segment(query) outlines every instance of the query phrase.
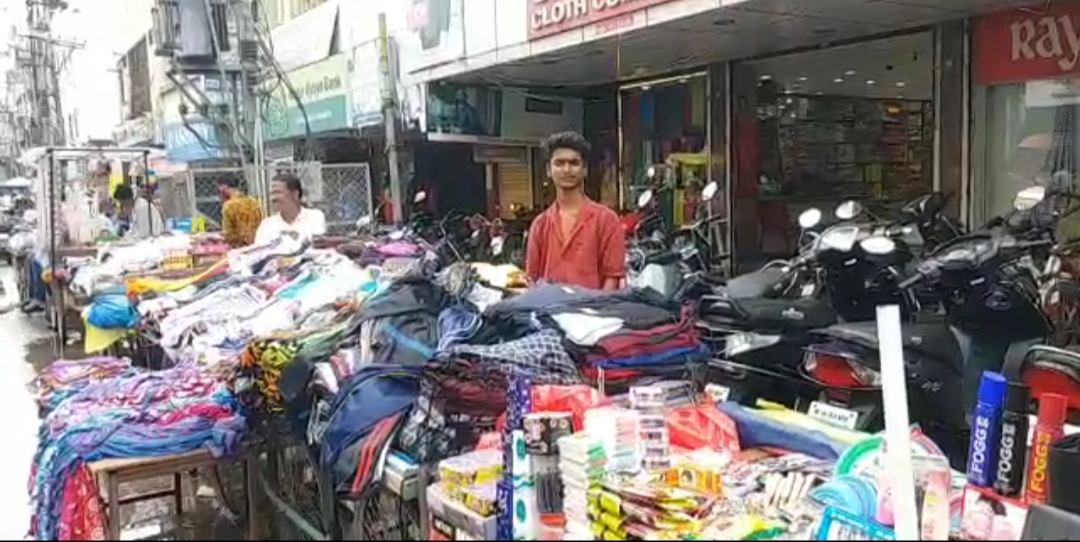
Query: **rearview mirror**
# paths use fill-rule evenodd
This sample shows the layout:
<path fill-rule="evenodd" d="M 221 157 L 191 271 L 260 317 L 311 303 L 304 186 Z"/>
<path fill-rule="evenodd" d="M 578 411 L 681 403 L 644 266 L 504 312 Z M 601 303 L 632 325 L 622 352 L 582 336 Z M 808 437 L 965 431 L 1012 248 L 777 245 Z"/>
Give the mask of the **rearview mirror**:
<path fill-rule="evenodd" d="M 637 201 L 638 208 L 642 209 L 648 206 L 651 202 L 653 197 L 653 193 L 650 188 L 642 193 L 639 197 Z"/>
<path fill-rule="evenodd" d="M 819 224 L 822 218 L 822 214 L 821 211 L 815 208 L 811 208 L 800 214 L 798 218 L 798 223 L 802 229 L 809 229 L 814 227 Z"/>
<path fill-rule="evenodd" d="M 1046 188 L 1042 186 L 1033 186 L 1020 190 L 1016 195 L 1014 202 L 1014 208 L 1019 211 L 1024 211 L 1033 208 L 1041 202 L 1042 202 L 1046 195 Z"/>
<path fill-rule="evenodd" d="M 853 200 L 849 200 L 839 204 L 835 211 L 835 215 L 838 219 L 845 220 L 852 220 L 863 212 L 863 206 L 858 202 Z"/>
<path fill-rule="evenodd" d="M 716 194 L 718 190 L 718 184 L 714 181 L 707 184 L 703 190 L 701 198 L 705 201 L 710 201 Z"/>
<path fill-rule="evenodd" d="M 426 191 L 420 191 L 415 194 L 414 199 L 414 203 L 418 204 L 424 202 L 426 199 Z"/>

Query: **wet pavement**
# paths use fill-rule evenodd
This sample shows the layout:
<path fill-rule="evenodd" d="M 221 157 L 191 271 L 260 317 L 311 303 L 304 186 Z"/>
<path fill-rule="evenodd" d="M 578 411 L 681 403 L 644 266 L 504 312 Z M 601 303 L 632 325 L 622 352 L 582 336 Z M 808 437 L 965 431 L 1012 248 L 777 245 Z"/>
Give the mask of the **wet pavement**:
<path fill-rule="evenodd" d="M 61 353 L 41 313 L 26 315 L 17 309 L 3 312 L 18 297 L 11 267 L 0 266 L 0 281 L 5 292 L 0 298 L 0 378 L 0 413 L 3 442 L 0 451 L 0 540 L 20 540 L 26 538 L 31 514 L 27 486 L 32 461 L 36 448 L 39 423 L 37 407 L 28 385 L 40 369 L 60 357 Z M 124 539 L 136 539 L 148 536 L 158 536 L 165 531 L 175 531 L 167 539 L 216 540 L 241 540 L 243 529 L 221 507 L 209 483 L 188 481 L 185 493 L 185 509 L 194 511 L 177 521 L 173 519 L 174 505 L 171 498 L 139 503 L 124 507 L 121 514 L 124 525 Z M 122 487 L 121 492 L 130 495 L 169 489 L 173 484 L 170 478 Z M 230 489 L 239 485 L 230 471 L 222 470 L 225 485 L 230 488 L 228 502 L 235 506 L 243 506 L 240 496 Z M 74 358 L 84 357 L 81 344 L 71 344 L 62 349 L 63 357 Z M 200 478 L 210 478 L 210 473 L 200 473 Z M 264 503 L 261 510 L 269 510 Z"/>

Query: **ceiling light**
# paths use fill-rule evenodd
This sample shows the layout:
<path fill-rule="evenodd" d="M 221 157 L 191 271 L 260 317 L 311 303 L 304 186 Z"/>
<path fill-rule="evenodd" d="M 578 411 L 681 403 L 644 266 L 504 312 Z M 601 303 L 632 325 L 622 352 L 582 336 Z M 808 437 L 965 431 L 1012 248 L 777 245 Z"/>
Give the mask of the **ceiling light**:
<path fill-rule="evenodd" d="M 772 79 L 770 75 L 761 75 L 760 78 L 760 80 L 764 81 Z"/>
<path fill-rule="evenodd" d="M 651 89 L 651 85 L 644 85 L 641 87 L 642 91 L 648 91 Z"/>
<path fill-rule="evenodd" d="M 896 86 L 902 88 L 906 86 L 906 83 L 902 81 L 896 83 Z"/>
<path fill-rule="evenodd" d="M 689 78 L 684 77 L 679 79 L 679 83 L 684 84 L 688 83 L 689 79 Z"/>
<path fill-rule="evenodd" d="M 845 73 L 845 75 L 850 76 L 852 76 L 856 74 L 856 71 L 854 70 L 847 70 Z"/>
<path fill-rule="evenodd" d="M 838 77 L 833 80 L 834 83 L 843 83 L 844 81 L 844 79 Z"/>
<path fill-rule="evenodd" d="M 815 95 L 820 96 L 824 95 L 824 92 L 820 91 L 819 91 L 815 93 Z"/>
<path fill-rule="evenodd" d="M 793 102 L 793 98 L 790 98 L 790 97 L 786 99 L 786 103 L 788 104 L 792 104 Z"/>
<path fill-rule="evenodd" d="M 867 85 L 873 85 L 877 82 L 871 79 L 868 79 L 866 82 Z"/>
<path fill-rule="evenodd" d="M 800 77 L 797 79 L 801 82 L 805 82 L 808 81 L 808 77 L 804 76 Z"/>

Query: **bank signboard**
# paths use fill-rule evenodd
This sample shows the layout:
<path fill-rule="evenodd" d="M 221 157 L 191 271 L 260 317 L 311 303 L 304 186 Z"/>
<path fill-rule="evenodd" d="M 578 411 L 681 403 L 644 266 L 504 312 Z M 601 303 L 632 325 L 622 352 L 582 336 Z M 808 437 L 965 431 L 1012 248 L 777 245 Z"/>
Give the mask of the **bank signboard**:
<path fill-rule="evenodd" d="M 309 127 L 312 134 L 350 128 L 351 120 L 349 84 L 350 74 L 350 55 L 340 54 L 290 72 L 288 78 L 295 92 L 295 97 L 283 83 L 271 82 L 272 90 L 264 115 L 265 139 L 274 140 L 306 136 Z M 302 107 L 297 105 L 297 96 Z"/>
<path fill-rule="evenodd" d="M 527 12 L 529 27 L 529 39 L 533 40 L 600 23 L 616 23 L 619 19 L 632 18 L 635 13 L 650 7 L 670 2 L 673 0 L 528 0 Z"/>
<path fill-rule="evenodd" d="M 976 77 L 982 84 L 993 84 L 1072 76 L 1080 74 L 1080 2 L 1055 2 L 1033 9 L 1013 10 L 980 17 L 974 22 L 974 42 L 973 51 Z"/>

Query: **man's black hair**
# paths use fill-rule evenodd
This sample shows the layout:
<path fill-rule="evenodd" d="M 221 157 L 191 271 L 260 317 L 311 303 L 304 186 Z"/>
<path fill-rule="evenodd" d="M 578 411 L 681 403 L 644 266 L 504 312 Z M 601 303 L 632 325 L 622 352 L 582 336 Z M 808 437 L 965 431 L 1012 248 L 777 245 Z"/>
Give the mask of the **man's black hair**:
<path fill-rule="evenodd" d="M 543 147 L 550 161 L 555 151 L 561 149 L 567 149 L 575 151 L 581 156 L 583 162 L 587 164 L 591 150 L 591 146 L 583 136 L 573 131 L 567 131 L 550 135 L 544 142 Z"/>
<path fill-rule="evenodd" d="M 131 185 L 127 183 L 124 183 L 117 186 L 113 194 L 114 199 L 121 202 L 127 201 L 131 201 L 135 199 L 134 191 Z"/>
<path fill-rule="evenodd" d="M 238 177 L 227 175 L 218 178 L 218 184 L 226 187 L 232 189 L 241 189 L 241 183 Z"/>
<path fill-rule="evenodd" d="M 296 175 L 289 173 L 279 173 L 273 177 L 272 181 L 284 183 L 289 191 L 296 192 L 299 200 L 303 200 L 303 190 L 301 181 Z"/>

